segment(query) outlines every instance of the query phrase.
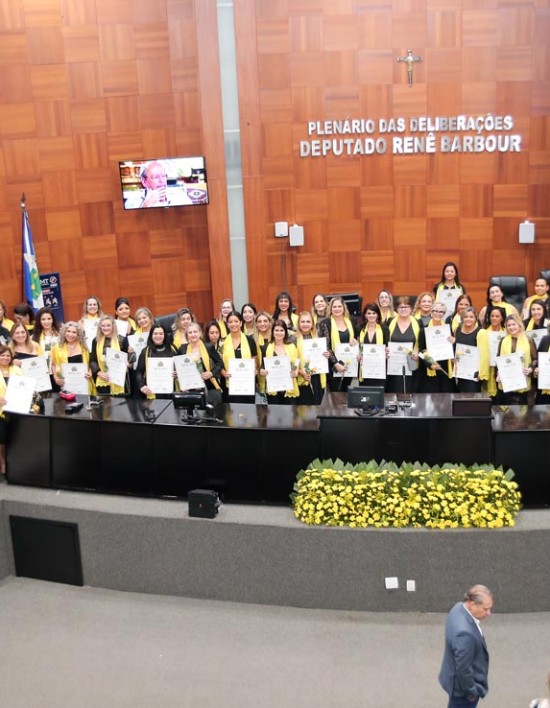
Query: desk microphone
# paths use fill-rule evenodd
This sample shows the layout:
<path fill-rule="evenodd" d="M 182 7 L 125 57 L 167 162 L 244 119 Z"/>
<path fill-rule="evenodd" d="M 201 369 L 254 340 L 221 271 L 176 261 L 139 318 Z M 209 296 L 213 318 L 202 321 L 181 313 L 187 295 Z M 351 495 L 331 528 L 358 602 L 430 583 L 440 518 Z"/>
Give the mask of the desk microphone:
<path fill-rule="evenodd" d="M 403 393 L 406 394 L 406 368 L 404 364 L 402 367 L 403 386 Z"/>

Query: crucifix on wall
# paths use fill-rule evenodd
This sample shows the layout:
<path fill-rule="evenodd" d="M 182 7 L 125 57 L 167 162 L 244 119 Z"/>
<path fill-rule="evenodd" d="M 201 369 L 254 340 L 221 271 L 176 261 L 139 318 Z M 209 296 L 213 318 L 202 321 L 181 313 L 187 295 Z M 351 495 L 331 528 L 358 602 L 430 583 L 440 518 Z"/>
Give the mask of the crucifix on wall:
<path fill-rule="evenodd" d="M 423 57 L 416 55 L 414 55 L 412 49 L 407 49 L 406 57 L 398 57 L 396 62 L 402 62 L 407 64 L 407 79 L 409 87 L 412 87 L 413 81 L 413 69 L 414 63 L 421 62 Z"/>

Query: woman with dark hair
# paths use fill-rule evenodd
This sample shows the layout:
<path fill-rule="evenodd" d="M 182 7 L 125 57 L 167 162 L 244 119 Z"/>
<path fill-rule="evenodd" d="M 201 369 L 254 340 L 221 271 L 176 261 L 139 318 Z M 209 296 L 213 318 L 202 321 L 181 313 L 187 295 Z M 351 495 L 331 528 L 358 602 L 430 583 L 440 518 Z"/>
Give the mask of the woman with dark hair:
<path fill-rule="evenodd" d="M 528 397 L 531 386 L 531 378 L 537 367 L 538 353 L 535 344 L 532 339 L 525 334 L 524 325 L 518 313 L 507 315 L 505 325 L 506 335 L 500 342 L 498 352 L 498 356 L 504 356 L 515 353 L 520 353 L 523 373 L 526 378 L 526 386 L 517 390 L 506 392 L 502 392 L 502 402 L 506 405 L 526 405 L 528 402 Z M 497 381 L 499 385 L 499 390 L 503 391 L 499 376 L 497 375 Z"/>
<path fill-rule="evenodd" d="M 458 267 L 454 262 L 449 261 L 445 263 L 443 267 L 440 281 L 434 285 L 433 291 L 436 300 L 443 302 L 449 310 L 457 296 L 457 291 L 462 294 L 465 290 L 460 281 Z"/>
<path fill-rule="evenodd" d="M 227 321 L 228 315 L 232 312 L 237 310 L 231 298 L 227 298 L 221 301 L 220 308 L 220 312 L 217 320 L 219 325 L 222 337 L 222 342 L 227 336 L 229 331 L 227 325 Z"/>
<path fill-rule="evenodd" d="M 453 313 L 446 318 L 446 323 L 450 325 L 453 333 L 460 327 L 462 314 L 465 309 L 473 306 L 472 299 L 468 293 L 464 293 L 456 300 Z"/>
<path fill-rule="evenodd" d="M 30 305 L 26 303 L 20 303 L 14 307 L 14 322 L 23 324 L 31 333 L 34 327 L 35 317 L 34 311 Z"/>
<path fill-rule="evenodd" d="M 171 399 L 172 393 L 155 394 L 148 384 L 148 366 L 149 360 L 153 358 L 162 359 L 170 359 L 178 353 L 172 345 L 171 345 L 166 331 L 162 325 L 158 323 L 154 323 L 149 333 L 147 345 L 140 354 L 136 369 L 136 381 L 138 389 L 143 396 L 149 399 Z M 172 377 L 175 381 L 175 371 L 172 371 Z"/>
<path fill-rule="evenodd" d="M 230 361 L 236 359 L 254 359 L 257 367 L 257 346 L 255 340 L 251 337 L 244 334 L 241 329 L 242 323 L 242 318 L 239 312 L 233 310 L 227 318 L 227 325 L 229 332 L 223 343 L 222 351 L 222 355 L 224 367 L 221 371 L 224 400 L 229 402 L 242 403 L 254 403 L 255 399 L 254 395 L 249 396 L 245 395 L 229 395 Z"/>
<path fill-rule="evenodd" d="M 177 351 L 187 340 L 186 331 L 189 324 L 196 321 L 196 318 L 189 308 L 185 307 L 181 307 L 176 313 L 175 319 L 171 326 L 172 335 L 171 338 L 171 342 Z"/>
<path fill-rule="evenodd" d="M 377 303 L 371 302 L 366 304 L 363 310 L 363 324 L 358 338 L 360 346 L 359 361 L 360 365 L 358 381 L 360 385 L 367 386 L 386 386 L 386 378 L 380 379 L 367 378 L 363 379 L 361 375 L 361 365 L 363 356 L 363 345 L 383 345 L 387 346 L 389 339 L 389 332 L 387 326 L 383 324 L 380 309 Z"/>
<path fill-rule="evenodd" d="M 242 326 L 242 330 L 246 335 L 251 336 L 256 340 L 258 333 L 256 327 L 255 319 L 257 312 L 256 306 L 252 303 L 246 303 L 241 307 Z"/>
<path fill-rule="evenodd" d="M 222 335 L 220 325 L 216 319 L 213 319 L 207 323 L 204 330 L 205 334 L 205 339 L 206 343 L 210 343 L 216 352 L 221 353 L 222 339 Z"/>
<path fill-rule="evenodd" d="M 179 349 L 178 354 L 186 354 L 194 360 L 197 367 L 207 389 L 221 391 L 221 387 L 218 380 L 223 366 L 223 362 L 221 356 L 209 342 L 205 343 L 202 340 L 202 329 L 198 323 L 192 321 L 187 328 L 187 336 L 188 342 L 183 344 Z"/>
<path fill-rule="evenodd" d="M 472 393 L 481 391 L 482 382 L 488 380 L 489 374 L 489 349 L 487 333 L 479 324 L 475 308 L 469 307 L 463 311 L 461 318 L 461 325 L 455 333 L 455 378 L 458 391 Z M 469 347 L 477 347 L 479 357 L 477 374 L 474 379 L 460 378 L 460 362 L 461 358 Z"/>
<path fill-rule="evenodd" d="M 21 367 L 13 365 L 13 354 L 10 348 L 6 345 L 0 345 L 0 473 L 5 476 L 6 470 L 6 427 L 5 416 L 3 412 L 3 407 L 7 402 L 5 397 L 8 383 L 11 376 L 22 376 Z"/>
<path fill-rule="evenodd" d="M 131 310 L 128 298 L 122 297 L 118 297 L 115 302 L 115 324 L 117 331 L 121 336 L 126 337 L 130 334 L 132 334 L 137 330 L 137 325 L 135 321 L 131 316 Z"/>
<path fill-rule="evenodd" d="M 400 349 L 405 346 L 407 354 L 407 365 L 403 367 L 406 374 L 392 374 L 387 376 L 387 391 L 393 393 L 415 393 L 418 385 L 418 371 L 419 351 L 425 349 L 425 343 L 422 324 L 412 316 L 412 307 L 409 298 L 405 296 L 397 298 L 396 307 L 397 316 L 388 324 L 389 335 L 388 344 L 398 345 L 390 348 L 390 359 L 391 357 L 391 349 Z M 411 375 L 406 375 L 409 370 Z"/>
<path fill-rule="evenodd" d="M 270 343 L 267 346 L 264 359 L 270 357 L 287 357 L 290 363 L 291 371 L 292 387 L 284 391 L 270 392 L 267 387 L 267 399 L 270 404 L 292 404 L 296 403 L 299 395 L 299 391 L 297 379 L 298 375 L 298 353 L 296 345 L 290 342 L 288 329 L 285 321 L 280 319 L 274 321 L 272 329 L 272 335 Z M 260 370 L 260 374 L 265 377 L 268 383 L 268 373 L 262 364 Z"/>
<path fill-rule="evenodd" d="M 528 317 L 524 321 L 524 325 L 526 332 L 531 332 L 535 330 L 546 330 L 549 322 L 546 310 L 546 303 L 541 299 L 534 299 L 530 304 L 528 312 Z"/>
<path fill-rule="evenodd" d="M 329 303 L 328 317 L 320 321 L 318 325 L 318 337 L 326 337 L 327 347 L 329 354 L 329 367 L 333 370 L 329 373 L 328 382 L 330 391 L 347 391 L 353 378 L 341 376 L 346 369 L 345 361 L 337 358 L 335 351 L 338 345 L 348 344 L 353 346 L 357 344 L 356 332 L 346 304 L 341 297 L 335 296 Z"/>
<path fill-rule="evenodd" d="M 48 307 L 42 307 L 36 314 L 35 324 L 32 336 L 33 340 L 38 343 L 49 358 L 51 350 L 58 339 L 60 327 L 56 316 L 52 309 Z"/>
<path fill-rule="evenodd" d="M 297 327 L 298 317 L 294 312 L 295 308 L 290 294 L 285 291 L 281 291 L 277 296 L 275 300 L 275 305 L 273 315 L 273 321 L 280 320 L 284 321 L 289 331 L 289 336 L 292 336 Z"/>
<path fill-rule="evenodd" d="M 542 300 L 546 310 L 550 315 L 548 308 L 549 302 L 549 292 L 550 286 L 545 277 L 540 276 L 535 280 L 534 287 L 535 294 L 527 297 L 523 303 L 522 314 L 523 318 L 528 318 L 530 306 L 535 300 Z"/>
<path fill-rule="evenodd" d="M 505 335 L 505 327 L 506 313 L 504 309 L 498 306 L 491 305 L 487 308 L 487 312 L 486 316 L 489 320 L 489 326 L 485 328 L 487 333 L 489 352 L 489 368 L 487 380 L 482 382 L 482 391 L 491 397 L 495 404 L 500 404 L 499 393 L 496 378 L 496 364 L 495 359 L 500 341 Z"/>
<path fill-rule="evenodd" d="M 483 306 L 479 313 L 479 321 L 485 328 L 488 324 L 487 317 L 487 309 L 489 305 L 496 305 L 505 309 L 507 316 L 513 314 L 519 315 L 517 309 L 511 304 L 506 301 L 504 294 L 500 286 L 494 284 L 490 284 L 487 289 L 487 304 Z"/>
<path fill-rule="evenodd" d="M 114 318 L 110 315 L 104 315 L 99 322 L 97 334 L 93 341 L 90 357 L 90 368 L 92 372 L 96 389 L 98 394 L 115 396 L 128 394 L 130 389 L 129 378 L 127 373 L 124 387 L 111 382 L 107 361 L 107 349 L 128 353 L 128 339 L 118 334 Z M 131 362 L 130 356 L 127 361 L 128 367 Z"/>

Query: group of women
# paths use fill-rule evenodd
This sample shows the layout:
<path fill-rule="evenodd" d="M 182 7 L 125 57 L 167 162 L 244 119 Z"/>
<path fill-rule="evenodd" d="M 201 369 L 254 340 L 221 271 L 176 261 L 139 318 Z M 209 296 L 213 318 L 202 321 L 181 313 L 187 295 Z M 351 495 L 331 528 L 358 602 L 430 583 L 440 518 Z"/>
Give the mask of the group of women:
<path fill-rule="evenodd" d="M 342 297 L 327 298 L 319 292 L 313 298 L 310 309 L 297 310 L 288 291 L 278 293 L 271 313 L 247 302 L 238 311 L 231 299 L 223 300 L 218 314 L 202 328 L 189 308 L 179 308 L 169 330 L 157 321 L 148 307 L 139 307 L 132 316 L 130 302 L 122 296 L 116 300 L 113 314 L 106 314 L 98 297 L 90 295 L 85 302 L 81 319 L 60 324 L 53 311 L 45 306 L 36 313 L 25 303 L 14 308 L 14 320 L 8 319 L 6 305 L 0 301 L 0 394 L 1 407 L 9 377 L 21 374 L 20 363 L 25 358 L 46 356 L 53 391 L 64 388 L 63 364 L 84 363 L 90 393 L 155 398 L 147 376 L 151 358 L 170 358 L 183 353 L 195 361 L 206 390 L 215 391 L 226 401 L 255 401 L 259 395 L 266 403 L 319 405 L 326 390 L 346 391 L 352 380 L 350 362 L 340 355 L 347 346 L 358 360 L 358 384 L 381 386 L 388 392 L 486 392 L 497 403 L 526 403 L 538 374 L 538 351 L 550 352 L 548 328 L 549 283 L 543 278 L 536 279 L 533 295 L 526 299 L 521 315 L 506 299 L 500 287 L 492 284 L 487 291 L 487 301 L 478 313 L 460 280 L 456 263 L 445 263 L 440 280 L 431 291 L 421 292 L 414 303 L 407 297 L 394 298 L 386 289 L 365 305 L 359 322 L 351 316 Z M 404 370 L 389 367 L 385 378 L 363 378 L 361 363 L 365 345 L 383 345 L 387 360 L 397 350 L 406 350 Z M 521 355 L 526 385 L 519 390 L 503 393 L 494 356 L 517 353 Z M 256 378 L 255 395 L 232 395 L 230 382 L 233 359 L 253 359 Z M 427 328 L 449 325 L 449 342 L 452 346 L 452 357 L 435 361 L 429 354 L 426 339 Z M 274 391 L 268 384 L 267 360 L 284 357 L 291 365 L 286 389 Z M 108 349 L 127 354 L 127 376 L 123 386 L 111 380 L 107 359 Z M 477 347 L 480 365 L 473 376 L 461 377 L 460 355 L 469 347 Z M 311 346 L 324 342 L 323 350 L 319 353 L 327 366 L 311 366 Z M 536 390 L 536 403 L 550 403 L 550 391 Z M 491 349 L 490 341 L 498 341 L 498 346 Z M 0 454 L 3 441 L 0 428 Z M 0 464 L 5 468 L 1 453 Z"/>

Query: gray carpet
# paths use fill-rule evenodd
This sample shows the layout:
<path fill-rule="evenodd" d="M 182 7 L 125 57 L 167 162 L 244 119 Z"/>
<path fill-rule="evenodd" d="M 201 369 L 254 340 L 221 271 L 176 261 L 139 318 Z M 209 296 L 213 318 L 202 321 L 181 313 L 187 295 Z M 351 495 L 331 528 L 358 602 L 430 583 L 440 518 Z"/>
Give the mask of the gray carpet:
<path fill-rule="evenodd" d="M 198 600 L 73 587 L 12 577 L 0 582 L 0 633 L 3 653 L 0 662 L 0 708 L 89 708 L 193 707 L 202 708 L 311 708 L 444 708 L 446 700 L 436 681 L 443 642 L 444 614 L 372 613 L 300 609 Z M 490 693 L 481 708 L 521 708 L 542 691 L 544 677 L 550 665 L 550 614 L 498 615 L 498 596 L 495 615 L 483 625 L 491 653 Z"/>

